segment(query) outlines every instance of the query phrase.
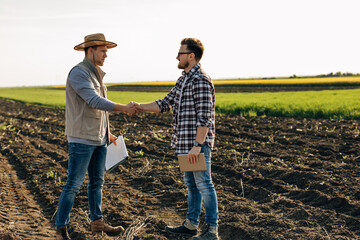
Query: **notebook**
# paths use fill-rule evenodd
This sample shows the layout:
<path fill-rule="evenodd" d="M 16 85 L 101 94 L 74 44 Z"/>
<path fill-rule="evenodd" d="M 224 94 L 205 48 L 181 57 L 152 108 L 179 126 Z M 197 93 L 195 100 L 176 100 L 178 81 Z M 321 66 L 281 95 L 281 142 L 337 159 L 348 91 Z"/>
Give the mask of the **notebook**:
<path fill-rule="evenodd" d="M 188 154 L 182 154 L 178 155 L 178 159 L 180 168 L 180 171 L 185 172 L 201 171 L 205 171 L 206 170 L 205 157 L 203 153 L 200 153 L 198 159 L 199 157 L 199 161 L 195 164 L 193 164 L 189 163 L 188 156 Z"/>

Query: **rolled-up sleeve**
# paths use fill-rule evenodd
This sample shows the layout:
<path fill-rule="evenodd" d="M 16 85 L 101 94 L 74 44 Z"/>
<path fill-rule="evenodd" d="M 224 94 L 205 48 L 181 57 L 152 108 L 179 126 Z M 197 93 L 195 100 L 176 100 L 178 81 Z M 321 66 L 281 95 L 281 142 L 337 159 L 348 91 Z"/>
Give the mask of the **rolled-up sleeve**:
<path fill-rule="evenodd" d="M 113 111 L 115 104 L 115 103 L 101 96 L 96 92 L 94 84 L 90 81 L 90 77 L 88 73 L 86 71 L 79 67 L 75 67 L 71 72 L 69 75 L 69 82 L 71 86 L 80 97 L 89 105 L 93 108 L 105 111 Z"/>
<path fill-rule="evenodd" d="M 213 106 L 212 91 L 213 90 L 210 82 L 204 77 L 202 78 L 197 78 L 193 86 L 193 96 L 195 104 L 197 114 L 196 119 L 196 127 L 210 127 L 212 123 L 212 119 L 211 115 Z"/>
<path fill-rule="evenodd" d="M 157 100 L 155 101 L 159 107 L 160 108 L 160 112 L 167 112 L 171 110 L 174 104 L 177 90 L 177 86 L 174 86 L 171 91 L 162 99 Z"/>

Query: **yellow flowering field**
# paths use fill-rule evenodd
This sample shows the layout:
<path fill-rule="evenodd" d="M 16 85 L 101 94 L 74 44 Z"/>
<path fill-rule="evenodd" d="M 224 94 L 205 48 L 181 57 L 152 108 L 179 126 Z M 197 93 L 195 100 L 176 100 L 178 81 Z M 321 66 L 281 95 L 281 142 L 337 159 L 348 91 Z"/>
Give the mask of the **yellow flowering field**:
<path fill-rule="evenodd" d="M 313 77 L 305 78 L 288 78 L 254 79 L 239 79 L 217 80 L 213 80 L 214 85 L 295 85 L 302 84 L 306 85 L 317 84 L 337 84 L 342 83 L 347 84 L 355 84 L 360 83 L 360 76 L 345 76 L 343 77 L 331 77 L 317 78 Z M 155 82 L 136 82 L 130 83 L 112 84 L 108 84 L 108 86 L 122 85 L 129 86 L 129 85 L 134 86 L 169 86 L 174 85 L 177 81 L 157 81 Z"/>

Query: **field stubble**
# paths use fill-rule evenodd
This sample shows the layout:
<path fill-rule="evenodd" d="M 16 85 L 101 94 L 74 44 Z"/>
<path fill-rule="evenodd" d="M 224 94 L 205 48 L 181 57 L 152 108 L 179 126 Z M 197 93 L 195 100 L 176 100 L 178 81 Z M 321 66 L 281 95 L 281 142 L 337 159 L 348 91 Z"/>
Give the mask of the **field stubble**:
<path fill-rule="evenodd" d="M 360 239 L 360 223 L 360 134 L 358 121 L 283 118 L 269 117 L 246 117 L 218 115 L 216 146 L 213 152 L 212 173 L 219 200 L 220 234 L 223 240 L 253 239 Z M 53 239 L 54 216 L 59 196 L 67 175 L 67 143 L 64 134 L 64 111 L 0 99 L 0 133 L 1 145 L 0 158 L 2 170 L 0 177 L 0 237 L 12 239 Z M 169 150 L 171 134 L 171 114 L 142 114 L 131 117 L 121 114 L 111 114 L 112 133 L 123 133 L 129 150 L 130 159 L 111 173 L 106 174 L 103 199 L 103 211 L 109 223 L 123 225 L 128 231 L 123 235 L 110 239 L 172 239 L 163 231 L 166 224 L 179 224 L 183 221 L 187 207 L 187 192 L 177 165 L 174 152 Z M 69 226 L 70 236 L 75 239 L 109 239 L 105 236 L 92 236 L 89 230 L 89 215 L 87 203 L 86 179 L 75 201 Z M 201 223 L 205 220 L 202 214 Z"/>

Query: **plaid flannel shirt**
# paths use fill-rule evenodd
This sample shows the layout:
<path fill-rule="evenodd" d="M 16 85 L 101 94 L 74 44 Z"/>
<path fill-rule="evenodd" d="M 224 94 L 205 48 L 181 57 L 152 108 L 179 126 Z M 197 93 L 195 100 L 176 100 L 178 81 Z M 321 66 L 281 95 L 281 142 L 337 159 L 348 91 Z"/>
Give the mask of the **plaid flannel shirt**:
<path fill-rule="evenodd" d="M 165 98 L 156 101 L 162 113 L 163 112 L 173 110 L 173 130 L 171 146 L 175 148 L 177 153 L 188 153 L 194 145 L 197 131 L 197 127 L 208 127 L 209 130 L 204 143 L 212 148 L 214 144 L 215 134 L 215 90 L 211 78 L 201 69 L 201 65 L 197 64 L 186 74 L 184 70 L 182 74 L 175 85 Z M 183 86 L 185 80 L 185 85 Z"/>

